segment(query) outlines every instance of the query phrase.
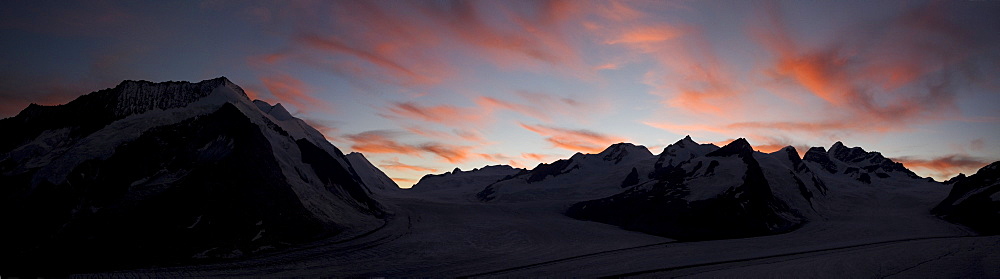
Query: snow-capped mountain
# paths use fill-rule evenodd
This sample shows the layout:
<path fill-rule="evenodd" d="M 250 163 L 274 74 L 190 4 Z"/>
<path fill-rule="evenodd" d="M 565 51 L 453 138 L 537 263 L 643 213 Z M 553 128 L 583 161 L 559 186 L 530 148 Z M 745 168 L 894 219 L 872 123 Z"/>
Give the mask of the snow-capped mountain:
<path fill-rule="evenodd" d="M 547 164 L 543 163 L 528 171 L 522 172 L 491 184 L 476 194 L 481 201 L 507 200 L 508 201 L 553 199 L 572 200 L 601 197 L 619 192 L 621 188 L 640 183 L 649 179 L 647 175 L 635 175 L 631 173 L 646 174 L 652 172 L 654 162 L 657 158 L 644 147 L 626 143 L 617 143 L 597 154 L 589 154 L 577 153 L 568 159 L 563 159 Z"/>
<path fill-rule="evenodd" d="M 438 196 L 456 199 L 469 199 L 489 185 L 497 181 L 512 177 L 528 170 L 504 165 L 491 165 L 466 171 L 456 168 L 452 171 L 439 174 L 429 174 L 424 176 L 411 188 L 410 192 L 429 193 L 433 193 L 434 196 Z"/>
<path fill-rule="evenodd" d="M 863 183 L 872 184 L 873 179 L 888 179 L 892 177 L 924 179 L 907 169 L 901 164 L 886 158 L 878 152 L 867 152 L 860 147 L 845 147 L 842 142 L 837 141 L 828 151 L 821 147 L 811 147 L 804 156 L 803 160 L 815 163 L 820 165 L 821 169 L 832 174 L 842 174 L 850 176 Z"/>
<path fill-rule="evenodd" d="M 69 103 L 56 106 L 31 105 L 16 116 L 0 120 L 0 128 L 6 135 L 0 138 L 0 186 L 5 233 L 2 239 L 6 263 L 44 263 L 48 266 L 19 265 L 23 269 L 61 267 L 98 268 L 102 266 L 181 262 L 195 258 L 237 257 L 328 236 L 360 234 L 381 225 L 385 210 L 371 197 L 346 156 L 300 119 L 294 118 L 279 104 L 273 106 L 262 101 L 251 101 L 240 87 L 223 77 L 196 83 L 172 82 L 125 81 L 115 87 L 84 95 Z"/>
<path fill-rule="evenodd" d="M 687 160 L 679 160 L 664 164 L 654 175 L 653 180 L 628 189 L 621 193 L 604 198 L 577 203 L 568 209 L 567 215 L 579 219 L 592 220 L 621 226 L 627 229 L 682 239 L 703 239 L 740 237 L 784 232 L 795 228 L 804 221 L 802 210 L 810 210 L 808 206 L 814 196 L 823 192 L 824 186 L 815 184 L 813 175 L 797 156 L 792 157 L 788 154 L 796 154 L 792 147 L 770 154 L 755 152 L 746 140 L 740 139 L 700 156 L 683 146 L 709 148 L 695 144 L 688 137 L 666 149 L 665 154 L 677 158 L 666 151 L 689 151 L 682 155 Z M 793 202 L 803 208 L 790 207 Z"/>
<path fill-rule="evenodd" d="M 947 198 L 942 201 L 932 212 L 950 221 L 966 225 L 972 228 L 988 234 L 1000 234 L 1000 160 L 980 169 L 973 175 L 959 179 L 954 183 L 952 189 Z"/>
<path fill-rule="evenodd" d="M 703 156 L 720 148 L 713 144 L 700 144 L 692 140 L 690 136 L 685 136 L 684 138 L 664 148 L 664 150 L 658 156 L 658 158 L 655 164 L 656 169 L 660 169 L 666 167 L 675 166 L 680 163 L 697 157 Z"/>
<path fill-rule="evenodd" d="M 369 189 L 370 193 L 383 193 L 389 191 L 394 191 L 400 189 L 396 183 L 383 172 L 371 163 L 367 159 L 362 153 L 356 152 L 352 152 L 346 155 L 348 162 L 357 175 L 359 180 Z"/>

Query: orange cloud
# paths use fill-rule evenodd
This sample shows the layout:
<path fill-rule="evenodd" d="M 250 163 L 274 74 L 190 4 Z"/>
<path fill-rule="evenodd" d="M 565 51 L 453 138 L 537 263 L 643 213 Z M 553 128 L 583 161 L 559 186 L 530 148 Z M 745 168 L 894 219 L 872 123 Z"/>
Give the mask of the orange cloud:
<path fill-rule="evenodd" d="M 348 140 L 353 142 L 352 150 L 365 153 L 376 153 L 399 154 L 417 156 L 427 153 L 435 155 L 444 159 L 450 163 L 461 163 L 469 159 L 473 155 L 471 151 L 473 147 L 430 142 L 418 144 L 409 144 L 400 142 L 394 139 L 398 132 L 380 130 L 376 130 L 343 136 Z"/>
<path fill-rule="evenodd" d="M 476 102 L 482 110 L 488 113 L 493 113 L 499 110 L 507 110 L 522 114 L 546 122 L 552 122 L 554 116 L 568 116 L 578 119 L 588 117 L 605 108 L 594 103 L 596 102 L 585 103 L 571 97 L 562 97 L 544 93 L 531 92 L 521 90 L 513 93 L 521 99 L 521 103 L 506 101 L 495 98 L 482 96 L 477 98 Z"/>
<path fill-rule="evenodd" d="M 261 99 L 260 95 L 256 89 L 251 88 L 247 87 L 243 87 L 245 93 L 251 101 L 252 100 L 257 100 Z"/>
<path fill-rule="evenodd" d="M 577 130 L 552 127 L 541 125 L 532 125 L 519 123 L 520 127 L 547 137 L 546 141 L 550 142 L 555 147 L 575 151 L 591 153 L 599 153 L 612 144 L 627 141 L 625 138 L 603 134 L 587 130 Z"/>
<path fill-rule="evenodd" d="M 868 22 L 841 40 L 816 47 L 802 42 L 792 34 L 778 6 L 766 9 L 764 24 L 752 27 L 752 34 L 773 56 L 773 61 L 764 73 L 789 86 L 789 90 L 801 89 L 825 102 L 827 113 L 819 115 L 827 119 L 814 123 L 786 122 L 763 123 L 740 123 L 736 126 L 747 128 L 771 128 L 780 130 L 828 133 L 839 130 L 864 132 L 875 131 L 881 132 L 905 129 L 914 124 L 940 120 L 957 111 L 955 93 L 957 85 L 971 83 L 980 79 L 975 72 L 956 70 L 965 67 L 974 67 L 979 62 L 970 54 L 987 47 L 985 41 L 973 40 L 970 33 L 956 25 L 961 21 L 947 15 L 948 9 L 940 7 L 941 3 L 933 3 L 905 12 L 897 17 L 878 22 Z"/>
<path fill-rule="evenodd" d="M 398 158 L 392 158 L 388 160 L 383 160 L 379 165 L 379 167 L 396 170 L 404 170 L 421 172 L 426 173 L 433 173 L 439 171 L 435 169 L 420 166 L 404 164 L 400 162 Z"/>
<path fill-rule="evenodd" d="M 419 83 L 435 83 L 433 79 L 422 75 L 386 57 L 367 51 L 349 46 L 336 38 L 332 37 L 321 37 L 313 35 L 307 35 L 300 38 L 301 42 L 308 46 L 319 49 L 351 55 L 372 64 L 382 68 L 387 69 L 409 80 Z M 388 45 L 383 43 L 382 48 L 385 49 Z"/>
<path fill-rule="evenodd" d="M 551 120 L 548 114 L 535 107 L 503 101 L 495 98 L 489 97 L 481 96 L 476 99 L 476 103 L 485 110 L 491 112 L 500 109 L 504 109 L 516 112 L 536 118 L 545 121 Z"/>
<path fill-rule="evenodd" d="M 892 158 L 892 160 L 901 163 L 906 167 L 916 170 L 924 170 L 929 171 L 937 178 L 941 180 L 955 176 L 960 172 L 971 174 L 975 173 L 978 169 L 993 162 L 991 161 L 967 156 L 967 155 L 954 154 L 932 158 L 924 158 L 906 157 Z"/>
<path fill-rule="evenodd" d="M 481 154 L 475 154 L 482 158 L 489 161 L 497 162 L 502 163 L 506 162 L 513 161 L 513 158 L 510 157 L 503 154 L 497 153 L 489 154 L 483 153 L 479 153 Z"/>
<path fill-rule="evenodd" d="M 318 131 L 329 141 L 340 141 L 340 139 L 331 135 L 336 133 L 340 130 L 333 126 L 332 122 L 319 119 L 307 118 L 300 118 L 310 126 L 314 128 Z"/>
<path fill-rule="evenodd" d="M 421 151 L 418 147 L 398 142 L 394 138 L 396 134 L 390 131 L 380 130 L 368 131 L 356 134 L 346 135 L 345 138 L 354 143 L 350 148 L 356 152 L 369 153 L 378 153 L 401 154 L 420 156 Z"/>
<path fill-rule="evenodd" d="M 643 124 L 656 128 L 665 130 L 676 134 L 687 135 L 701 134 L 697 132 L 707 132 L 725 135 L 734 132 L 729 129 L 725 129 L 705 124 L 677 124 L 665 122 L 644 121 Z"/>
<path fill-rule="evenodd" d="M 410 185 L 414 184 L 418 182 L 416 179 L 404 178 L 392 177 L 389 179 L 391 179 L 395 182 L 400 185 Z"/>
<path fill-rule="evenodd" d="M 271 94 L 273 96 L 278 99 L 278 102 L 293 105 L 300 111 L 305 111 L 315 108 L 329 110 L 331 106 L 326 102 L 312 96 L 310 91 L 302 81 L 290 76 L 282 74 L 275 75 L 261 78 L 261 81 Z"/>
<path fill-rule="evenodd" d="M 476 142 L 482 143 L 486 143 L 487 141 L 483 135 L 479 131 L 475 130 L 457 129 L 453 130 L 454 134 L 466 140 Z"/>
<path fill-rule="evenodd" d="M 684 33 L 677 28 L 667 25 L 660 25 L 656 26 L 642 26 L 625 32 L 615 39 L 609 40 L 605 43 L 610 44 L 636 44 L 661 42 L 673 39 L 680 36 Z"/>
<path fill-rule="evenodd" d="M 467 146 L 462 146 L 434 143 L 427 143 L 419 145 L 419 148 L 424 151 L 432 153 L 443 158 L 450 163 L 461 163 L 469 159 L 472 154 L 470 152 L 472 148 Z"/>
<path fill-rule="evenodd" d="M 447 141 L 460 141 L 462 140 L 480 143 L 486 143 L 487 141 L 482 135 L 482 134 L 475 130 L 461 129 L 453 129 L 452 133 L 437 131 L 421 127 L 412 126 L 404 128 L 408 131 L 415 134 L 430 138 Z"/>
<path fill-rule="evenodd" d="M 522 152 L 521 157 L 529 160 L 540 161 L 547 161 L 549 157 L 550 158 L 554 156 L 550 155 L 541 154 L 533 153 L 523 153 Z"/>
<path fill-rule="evenodd" d="M 462 108 L 449 105 L 429 106 L 424 106 L 411 102 L 394 103 L 394 104 L 388 108 L 391 114 L 378 114 L 384 117 L 394 119 L 408 119 L 435 123 L 452 126 L 463 126 L 479 124 L 484 119 L 484 115 L 472 109 Z"/>

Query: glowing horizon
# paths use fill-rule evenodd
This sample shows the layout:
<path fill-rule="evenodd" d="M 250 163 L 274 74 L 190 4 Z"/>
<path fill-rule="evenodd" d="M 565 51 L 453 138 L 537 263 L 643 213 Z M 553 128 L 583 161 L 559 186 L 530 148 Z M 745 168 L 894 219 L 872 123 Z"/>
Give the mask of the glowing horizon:
<path fill-rule="evenodd" d="M 225 75 L 256 99 L 282 104 L 322 132 L 334 144 L 346 152 L 358 151 L 405 188 L 426 174 L 498 164 L 529 168 L 580 152 L 596 153 L 619 141 L 645 146 L 654 153 L 688 134 L 701 143 L 723 143 L 742 137 L 764 152 L 791 145 L 802 154 L 811 146 L 829 147 L 835 141 L 883 153 L 923 176 L 943 180 L 962 172 L 967 174 L 1000 158 L 1000 82 L 1000 31 L 995 15 L 1000 13 L 1000 4 L 992 2 L 866 1 L 731 3 L 700 1 L 653 2 L 637 1 L 412 1 L 234 2 L 215 0 L 189 3 L 123 2 L 8 3 L 0 15 L 3 73 L 0 82 L 0 117 L 12 116 L 31 103 L 58 104 L 125 80 L 201 80 Z"/>

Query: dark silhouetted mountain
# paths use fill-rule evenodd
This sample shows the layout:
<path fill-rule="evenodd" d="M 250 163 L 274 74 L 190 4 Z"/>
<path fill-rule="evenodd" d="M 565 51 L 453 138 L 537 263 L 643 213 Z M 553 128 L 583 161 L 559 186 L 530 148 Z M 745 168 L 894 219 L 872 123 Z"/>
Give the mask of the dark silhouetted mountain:
<path fill-rule="evenodd" d="M 621 190 L 622 182 L 626 179 L 633 168 L 637 168 L 637 173 L 648 173 L 652 171 L 652 163 L 656 158 L 646 147 L 625 143 L 617 143 L 596 154 L 577 153 L 568 159 L 562 159 L 549 163 L 542 163 L 530 170 L 519 173 L 491 184 L 477 194 L 477 198 L 483 201 L 493 201 L 499 199 L 515 200 L 558 199 L 576 199 L 582 197 L 594 198 L 609 195 Z M 650 180 L 644 176 L 638 176 L 638 180 Z"/>
<path fill-rule="evenodd" d="M 658 169 L 669 166 L 673 166 L 680 162 L 686 161 L 696 157 L 703 156 L 719 148 L 719 147 L 713 144 L 699 144 L 693 141 L 689 135 L 684 138 L 664 148 L 664 149 L 658 156 L 658 158 L 655 164 L 655 168 Z"/>
<path fill-rule="evenodd" d="M 425 192 L 432 191 L 446 191 L 456 195 L 462 195 L 471 196 L 480 191 L 490 184 L 500 180 L 514 176 L 527 170 L 506 165 L 493 165 L 466 171 L 456 168 L 453 171 L 440 174 L 429 174 L 422 177 L 419 182 L 413 185 L 411 191 Z"/>
<path fill-rule="evenodd" d="M 924 179 L 907 169 L 900 163 L 895 162 L 890 159 L 886 158 L 879 152 L 868 152 L 859 147 L 848 148 L 838 141 L 827 151 L 821 147 L 816 147 L 810 148 L 804 156 L 803 160 L 818 164 L 826 171 L 833 174 L 844 174 L 852 177 L 861 182 L 868 184 L 872 184 L 873 179 L 887 179 L 894 176 L 919 179 Z"/>
<path fill-rule="evenodd" d="M 968 177 L 963 173 L 959 173 L 959 174 L 941 183 L 948 185 L 951 185 L 956 183 Z"/>
<path fill-rule="evenodd" d="M 972 175 L 954 182 L 951 192 L 938 206 L 933 209 L 932 213 L 950 221 L 966 225 L 981 232 L 991 234 L 1000 234 L 1000 160 L 982 168 Z"/>
<path fill-rule="evenodd" d="M 0 239 L 4 248 L 4 270 L 53 273 L 139 266 L 179 264 L 196 259 L 234 258 L 330 236 L 359 234 L 381 225 L 386 211 L 368 193 L 366 181 L 386 182 L 377 175 L 354 170 L 367 170 L 371 165 L 352 167 L 349 159 L 320 134 L 280 106 L 249 100 L 241 88 L 223 77 L 198 83 L 126 81 L 113 88 L 94 92 L 60 106 L 31 105 L 16 116 L 0 120 L 0 130 L 6 131 L 0 142 L 0 206 L 4 213 L 0 220 L 6 231 Z"/>
<path fill-rule="evenodd" d="M 613 224 L 628 229 L 680 239 L 711 239 L 741 237 L 779 233 L 794 229 L 805 221 L 803 210 L 809 210 L 812 196 L 825 193 L 825 188 L 800 160 L 792 147 L 770 154 L 756 153 L 745 139 L 739 139 L 721 148 L 696 144 L 688 137 L 665 149 L 664 154 L 675 157 L 683 150 L 682 160 L 676 160 L 659 168 L 653 180 L 627 189 L 623 192 L 604 198 L 577 203 L 568 208 L 567 215 L 576 218 Z M 803 205 L 798 209 L 790 207 L 788 201 Z M 691 152 L 691 147 L 701 148 L 700 152 Z M 781 200 L 778 196 L 785 197 L 789 201 Z M 768 181 L 782 182 L 777 185 Z"/>

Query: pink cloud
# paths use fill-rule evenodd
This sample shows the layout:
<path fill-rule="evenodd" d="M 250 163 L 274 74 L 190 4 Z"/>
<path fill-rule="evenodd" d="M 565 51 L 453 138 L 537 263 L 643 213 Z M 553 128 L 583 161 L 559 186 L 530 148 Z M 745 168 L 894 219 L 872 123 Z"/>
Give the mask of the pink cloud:
<path fill-rule="evenodd" d="M 486 119 L 485 115 L 480 111 L 448 105 L 429 106 L 425 106 L 412 102 L 397 102 L 388 107 L 389 113 L 381 114 L 381 116 L 392 119 L 399 119 L 414 120 L 441 124 L 449 126 L 457 127 L 481 124 Z"/>
<path fill-rule="evenodd" d="M 384 160 L 380 162 L 379 167 L 389 169 L 396 170 L 413 171 L 427 173 L 434 173 L 439 171 L 436 169 L 414 165 L 405 164 L 400 162 L 398 158 L 392 158 L 388 160 Z"/>
<path fill-rule="evenodd" d="M 474 147 L 468 146 L 454 145 L 435 142 L 427 142 L 419 144 L 414 144 L 402 143 L 394 138 L 399 134 L 396 132 L 381 130 L 376 130 L 347 135 L 343 137 L 354 144 L 351 147 L 354 151 L 366 153 L 374 153 L 393 154 L 410 155 L 419 157 L 427 153 L 435 155 L 450 163 L 461 163 L 467 161 L 474 155 L 471 151 Z"/>
<path fill-rule="evenodd" d="M 330 110 L 332 105 L 311 95 L 314 93 L 300 80 L 288 75 L 280 74 L 270 76 L 261 78 L 261 81 L 271 94 L 279 102 L 293 105 L 301 111 L 305 111 L 313 109 Z"/>
<path fill-rule="evenodd" d="M 906 167 L 918 171 L 922 170 L 929 171 L 934 176 L 940 179 L 946 179 L 954 176 L 961 172 L 968 174 L 973 174 L 980 168 L 991 163 L 991 161 L 960 154 L 954 154 L 937 157 L 929 158 L 904 157 L 894 158 L 891 160 L 901 163 Z"/>
<path fill-rule="evenodd" d="M 945 14 L 947 9 L 931 4 L 920 8 L 912 9 L 895 18 L 877 23 L 867 23 L 865 29 L 847 33 L 843 41 L 819 46 L 809 46 L 793 35 L 782 15 L 769 8 L 765 25 L 752 27 L 754 37 L 774 55 L 773 63 L 764 72 L 789 86 L 787 90 L 800 88 L 825 102 L 826 120 L 818 122 L 751 122 L 734 124 L 744 128 L 764 128 L 788 131 L 821 132 L 840 130 L 863 132 L 875 131 L 880 132 L 906 129 L 913 124 L 938 121 L 957 111 L 955 104 L 955 85 L 975 78 L 949 69 L 972 63 L 970 52 L 983 47 L 974 41 Z M 865 45 L 857 45 L 856 41 L 864 41 Z"/>
<path fill-rule="evenodd" d="M 625 138 L 603 134 L 587 130 L 577 130 L 553 127 L 542 125 L 532 125 L 520 123 L 521 127 L 548 138 L 545 139 L 555 147 L 575 151 L 591 153 L 599 153 L 612 144 L 627 141 Z"/>

